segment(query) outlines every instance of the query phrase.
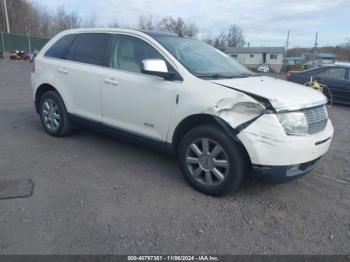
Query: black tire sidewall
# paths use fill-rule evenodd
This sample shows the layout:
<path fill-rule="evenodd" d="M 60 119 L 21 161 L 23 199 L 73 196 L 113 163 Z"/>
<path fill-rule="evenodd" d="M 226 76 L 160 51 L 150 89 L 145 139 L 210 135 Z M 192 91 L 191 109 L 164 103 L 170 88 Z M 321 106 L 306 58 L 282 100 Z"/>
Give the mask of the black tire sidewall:
<path fill-rule="evenodd" d="M 39 113 L 41 122 L 44 128 L 47 133 L 53 136 L 62 136 L 64 131 L 67 120 L 67 113 L 63 102 L 61 98 L 57 92 L 53 91 L 47 91 L 41 96 L 39 106 Z M 42 110 L 44 102 L 45 101 L 49 98 L 53 100 L 54 100 L 57 105 L 61 117 L 60 120 L 60 125 L 58 129 L 54 131 L 49 130 L 46 126 L 44 122 L 44 119 Z"/>
<path fill-rule="evenodd" d="M 228 137 L 226 133 L 214 126 L 208 125 L 203 125 L 190 130 L 183 138 L 180 143 L 178 150 L 178 158 L 180 166 L 188 182 L 199 191 L 214 196 L 222 196 L 230 191 L 234 192 L 238 189 L 242 183 L 244 177 L 246 164 L 243 155 L 243 153 L 239 145 L 229 137 Z M 207 138 L 212 140 L 219 144 L 225 151 L 227 155 L 229 163 L 229 172 L 223 183 L 216 186 L 206 186 L 195 180 L 188 169 L 186 161 L 186 152 L 188 147 L 191 143 L 200 138 Z"/>

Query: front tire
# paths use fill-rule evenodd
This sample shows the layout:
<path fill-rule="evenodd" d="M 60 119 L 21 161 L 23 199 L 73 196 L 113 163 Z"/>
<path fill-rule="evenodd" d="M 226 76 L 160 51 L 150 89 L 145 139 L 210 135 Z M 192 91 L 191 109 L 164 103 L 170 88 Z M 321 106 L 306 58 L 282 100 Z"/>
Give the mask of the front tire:
<path fill-rule="evenodd" d="M 47 91 L 41 96 L 39 104 L 39 112 L 42 125 L 47 133 L 53 136 L 57 137 L 61 137 L 67 135 L 72 132 L 73 128 L 73 124 L 69 118 L 64 103 L 62 99 L 57 92 L 53 91 Z"/>
<path fill-rule="evenodd" d="M 181 169 L 187 180 L 193 187 L 199 191 L 210 195 L 217 196 L 223 195 L 231 191 L 235 191 L 239 189 L 242 183 L 246 169 L 246 162 L 243 151 L 240 146 L 222 131 L 214 126 L 208 125 L 202 125 L 191 130 L 182 138 L 178 150 L 178 158 Z"/>

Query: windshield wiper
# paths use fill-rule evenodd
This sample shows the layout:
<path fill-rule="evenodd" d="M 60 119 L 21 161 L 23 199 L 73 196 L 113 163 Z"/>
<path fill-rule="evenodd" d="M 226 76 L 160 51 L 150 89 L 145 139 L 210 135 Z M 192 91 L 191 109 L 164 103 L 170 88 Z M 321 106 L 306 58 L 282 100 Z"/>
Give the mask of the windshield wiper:
<path fill-rule="evenodd" d="M 197 77 L 202 78 L 210 78 L 214 79 L 225 78 L 231 79 L 229 78 L 238 78 L 245 77 L 255 76 L 257 75 L 248 73 L 236 74 L 231 74 L 219 73 L 215 73 L 213 74 L 195 74 Z"/>
<path fill-rule="evenodd" d="M 212 78 L 216 79 L 219 78 L 219 74 L 196 74 L 194 75 L 200 78 Z"/>
<path fill-rule="evenodd" d="M 234 78 L 235 76 L 236 75 L 232 75 L 220 73 L 216 73 L 212 74 L 194 74 L 198 77 L 201 78 L 211 78 L 215 79 L 224 78 Z"/>
<path fill-rule="evenodd" d="M 246 77 L 252 77 L 261 76 L 258 74 L 252 73 L 254 74 L 250 73 L 241 73 L 243 74 L 239 74 L 234 77 L 239 78 L 243 77 L 241 78 Z"/>

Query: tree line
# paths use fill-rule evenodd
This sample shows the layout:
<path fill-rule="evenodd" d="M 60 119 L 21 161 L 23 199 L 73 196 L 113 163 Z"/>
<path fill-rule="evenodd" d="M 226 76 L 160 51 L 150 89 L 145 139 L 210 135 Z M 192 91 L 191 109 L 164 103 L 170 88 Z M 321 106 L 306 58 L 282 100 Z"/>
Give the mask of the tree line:
<path fill-rule="evenodd" d="M 33 3 L 27 0 L 7 0 L 7 7 L 9 19 L 9 23 L 11 28 L 11 33 L 24 34 L 29 34 L 33 36 L 44 37 L 49 38 L 62 31 L 70 28 L 93 27 L 97 27 L 97 17 L 94 12 L 85 17 L 80 16 L 77 12 L 68 10 L 63 6 L 58 7 L 54 12 L 49 12 L 45 6 Z M 176 34 L 183 37 L 188 37 L 199 38 L 200 32 L 199 28 L 195 23 L 186 21 L 180 17 L 175 18 L 170 16 L 159 19 L 151 15 L 149 16 L 139 16 L 136 26 L 130 26 L 120 25 L 117 20 L 110 23 L 108 27 L 119 27 L 146 30 L 151 30 L 162 31 Z M 243 46 L 245 43 L 244 35 L 240 27 L 236 25 L 231 25 L 228 31 L 213 37 L 209 34 L 205 36 L 201 35 L 201 39 L 223 51 L 230 47 Z M 1 2 L 0 7 L 0 31 L 6 32 L 6 27 L 3 4 Z"/>
<path fill-rule="evenodd" d="M 83 19 L 76 11 L 69 11 L 63 6 L 58 7 L 56 11 L 52 13 L 47 10 L 46 7 L 24 0 L 6 0 L 7 5 L 8 15 L 11 33 L 20 34 L 29 34 L 35 36 L 49 38 L 61 31 L 71 28 L 86 27 L 94 27 L 96 24 L 96 17 L 94 13 Z M 1 0 L 0 7 L 0 31 L 6 32 L 6 26 L 4 12 L 4 7 Z"/>
<path fill-rule="evenodd" d="M 331 46 L 319 47 L 317 48 L 317 52 L 322 53 L 331 53 L 336 55 L 337 56 L 337 60 L 344 61 L 350 61 L 350 38 L 346 39 L 345 43 L 335 46 Z M 288 57 L 291 57 L 300 56 L 305 53 L 312 53 L 315 51 L 314 48 L 291 48 L 293 49 L 288 49 L 287 54 Z"/>
<path fill-rule="evenodd" d="M 78 12 L 68 10 L 63 6 L 58 7 L 54 12 L 49 12 L 46 7 L 32 2 L 28 0 L 7 0 L 7 5 L 10 27 L 11 25 L 11 33 L 24 34 L 29 34 L 33 36 L 44 37 L 50 38 L 56 34 L 66 29 L 84 27 L 97 27 L 97 15 L 93 12 L 83 18 Z M 229 26 L 228 30 L 224 31 L 217 35 L 205 34 L 201 33 L 199 27 L 193 22 L 189 22 L 180 17 L 175 18 L 170 16 L 160 18 L 150 15 L 148 16 L 139 16 L 137 23 L 133 26 L 120 24 L 117 19 L 113 21 L 107 26 L 112 27 L 118 27 L 145 30 L 153 30 L 174 33 L 180 36 L 199 38 L 204 41 L 220 50 L 225 51 L 232 47 L 242 47 L 246 43 L 242 29 L 237 25 L 233 24 Z M 319 51 L 336 53 L 340 59 L 350 60 L 350 38 L 345 43 L 334 47 L 324 47 L 318 48 Z M 4 12 L 4 6 L 0 0 L 0 31 L 5 32 L 6 28 Z M 310 50 L 301 48 L 288 49 L 288 55 L 293 56 L 300 55 L 301 53 Z"/>

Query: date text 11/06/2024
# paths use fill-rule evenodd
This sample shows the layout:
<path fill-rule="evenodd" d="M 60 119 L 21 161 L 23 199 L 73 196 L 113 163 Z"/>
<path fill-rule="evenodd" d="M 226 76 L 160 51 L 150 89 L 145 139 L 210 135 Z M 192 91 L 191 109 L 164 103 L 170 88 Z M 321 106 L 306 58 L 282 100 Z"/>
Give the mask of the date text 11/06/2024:
<path fill-rule="evenodd" d="M 129 256 L 127 257 L 128 261 L 218 261 L 220 260 L 219 257 L 215 256 L 208 256 L 204 255 L 198 256 L 176 256 L 170 255 L 172 256 Z"/>

